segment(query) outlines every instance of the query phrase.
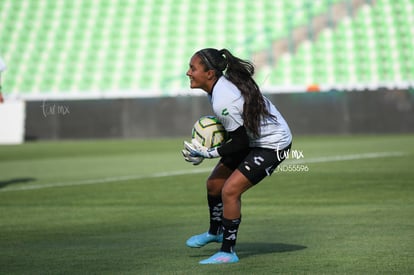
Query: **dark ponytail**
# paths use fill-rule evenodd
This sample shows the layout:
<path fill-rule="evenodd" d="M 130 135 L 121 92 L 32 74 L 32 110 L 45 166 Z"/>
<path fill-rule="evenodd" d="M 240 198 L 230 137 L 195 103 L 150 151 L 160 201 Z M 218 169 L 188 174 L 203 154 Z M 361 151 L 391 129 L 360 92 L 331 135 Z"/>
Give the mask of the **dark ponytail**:
<path fill-rule="evenodd" d="M 218 49 L 207 48 L 197 52 L 205 66 L 207 70 L 213 70 L 216 72 L 216 76 L 219 77 L 223 75 L 223 70 L 226 78 L 232 82 L 240 91 L 244 99 L 243 114 L 244 126 L 257 138 L 260 134 L 260 123 L 263 118 L 271 116 L 267 108 L 266 103 L 257 84 L 253 79 L 254 71 L 254 65 L 249 61 L 238 58 L 231 54 L 231 52 L 226 49 L 216 50 Z"/>

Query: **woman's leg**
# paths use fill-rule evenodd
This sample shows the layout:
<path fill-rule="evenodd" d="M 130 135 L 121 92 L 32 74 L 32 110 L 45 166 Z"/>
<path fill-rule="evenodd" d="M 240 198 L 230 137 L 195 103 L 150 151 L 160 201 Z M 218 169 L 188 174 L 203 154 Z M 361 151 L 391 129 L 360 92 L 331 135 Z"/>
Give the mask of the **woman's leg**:
<path fill-rule="evenodd" d="M 223 216 L 228 219 L 235 219 L 240 218 L 241 214 L 241 195 L 246 191 L 254 185 L 238 170 L 235 170 L 227 180 L 224 185 L 222 189 L 222 198 L 224 206 L 223 212 Z"/>
<path fill-rule="evenodd" d="M 228 168 L 220 162 L 219 162 L 213 170 L 207 180 L 207 194 L 213 196 L 221 196 L 221 193 L 224 185 L 227 179 L 232 175 L 233 172 L 234 171 Z"/>
<path fill-rule="evenodd" d="M 222 242 L 222 224 L 223 206 L 221 194 L 221 191 L 225 183 L 227 178 L 232 174 L 232 170 L 228 168 L 221 163 L 218 163 L 207 180 L 206 187 L 207 185 L 207 196 L 209 209 L 210 225 L 208 232 L 193 236 L 188 239 L 186 243 L 188 247 L 194 247 L 198 248 L 212 242 Z"/>
<path fill-rule="evenodd" d="M 225 183 L 222 190 L 223 212 L 223 217 L 222 221 L 223 227 L 223 241 L 221 251 L 230 253 L 234 251 L 234 247 L 236 243 L 238 230 L 239 226 L 241 222 L 241 195 L 246 191 L 254 185 L 238 170 L 235 170 Z"/>
<path fill-rule="evenodd" d="M 207 181 L 207 197 L 209 209 L 210 223 L 209 234 L 216 235 L 221 234 L 222 230 L 223 202 L 222 201 L 222 190 L 225 183 L 227 179 L 233 171 L 228 168 L 221 163 L 218 163 L 212 172 Z"/>

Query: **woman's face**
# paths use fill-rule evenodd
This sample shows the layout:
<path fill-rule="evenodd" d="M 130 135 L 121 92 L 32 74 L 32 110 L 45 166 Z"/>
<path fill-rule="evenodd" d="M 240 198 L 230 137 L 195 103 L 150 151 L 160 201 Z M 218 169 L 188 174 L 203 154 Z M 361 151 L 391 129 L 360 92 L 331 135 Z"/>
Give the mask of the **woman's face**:
<path fill-rule="evenodd" d="M 190 81 L 190 85 L 191 89 L 198 88 L 205 90 L 206 92 L 210 92 L 211 86 L 211 70 L 206 71 L 204 66 L 201 62 L 201 58 L 197 55 L 193 55 L 193 56 L 190 61 L 189 68 L 186 74 L 189 77 Z"/>

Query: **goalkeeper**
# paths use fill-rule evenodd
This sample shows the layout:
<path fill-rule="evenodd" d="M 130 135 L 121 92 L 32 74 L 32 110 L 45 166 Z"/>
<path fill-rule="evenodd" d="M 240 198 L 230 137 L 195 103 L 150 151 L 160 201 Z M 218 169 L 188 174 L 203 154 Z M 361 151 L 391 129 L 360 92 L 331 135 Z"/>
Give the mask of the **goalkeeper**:
<path fill-rule="evenodd" d="M 207 196 L 210 218 L 210 226 L 207 232 L 190 237 L 185 244 L 190 247 L 201 247 L 211 242 L 217 242 L 222 243 L 220 250 L 209 258 L 199 262 L 203 264 L 211 264 L 232 263 L 240 261 L 234 249 L 241 220 L 241 195 L 275 170 L 288 154 L 292 141 L 292 136 L 287 123 L 275 106 L 262 94 L 258 86 L 252 77 L 254 73 L 254 67 L 252 63 L 238 58 L 226 49 L 219 50 L 210 48 L 206 48 L 195 53 L 191 58 L 187 75 L 190 80 L 190 87 L 203 89 L 207 94 L 215 114 L 231 137 L 228 142 L 219 147 L 208 149 L 202 146 L 195 140 L 184 142 L 184 148 L 182 152 L 185 160 L 197 165 L 205 158 L 221 158 L 207 180 Z"/>

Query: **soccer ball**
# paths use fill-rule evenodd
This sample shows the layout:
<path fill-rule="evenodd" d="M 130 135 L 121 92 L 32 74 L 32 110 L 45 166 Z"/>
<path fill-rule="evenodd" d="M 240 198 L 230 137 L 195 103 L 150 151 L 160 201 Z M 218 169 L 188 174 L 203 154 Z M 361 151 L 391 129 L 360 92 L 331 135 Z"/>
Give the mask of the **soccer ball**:
<path fill-rule="evenodd" d="M 208 148 L 211 148 L 219 146 L 226 142 L 227 138 L 227 133 L 224 127 L 216 117 L 212 116 L 204 116 L 196 121 L 192 130 L 192 139 L 196 139 L 198 141 L 204 146 Z"/>

